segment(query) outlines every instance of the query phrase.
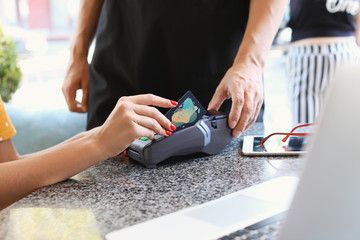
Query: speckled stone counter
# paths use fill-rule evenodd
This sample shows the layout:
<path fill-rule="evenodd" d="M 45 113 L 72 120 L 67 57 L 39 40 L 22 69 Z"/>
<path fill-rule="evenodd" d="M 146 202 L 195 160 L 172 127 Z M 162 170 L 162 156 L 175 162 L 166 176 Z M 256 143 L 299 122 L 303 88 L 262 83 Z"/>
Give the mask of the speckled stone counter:
<path fill-rule="evenodd" d="M 62 212 L 46 218 L 46 224 L 55 220 L 54 227 L 69 221 L 70 226 L 74 226 L 70 221 L 74 221 L 84 229 L 84 225 L 93 231 L 92 238 L 97 239 L 104 239 L 107 233 L 188 207 L 206 202 L 236 191 L 271 179 L 280 176 L 298 176 L 304 161 L 299 157 L 245 157 L 241 155 L 242 137 L 238 139 L 233 139 L 223 152 L 217 155 L 211 156 L 196 155 L 190 157 L 170 159 L 159 165 L 157 169 L 146 169 L 141 165 L 123 158 L 109 159 L 67 180 L 38 190 L 4 210 L 0 214 L 0 239 L 15 239 L 15 231 L 26 232 L 26 223 L 18 223 L 19 219 L 27 219 L 31 224 L 31 229 L 41 235 L 41 231 L 45 231 L 42 224 L 37 224 L 34 219 L 40 219 L 45 210 L 62 210 Z M 264 130 L 263 125 L 256 123 L 245 134 L 261 134 Z M 68 239 L 88 239 L 81 235 L 85 231 L 76 231 L 75 227 L 68 233 L 74 237 Z M 29 209 L 37 209 L 32 213 Z M 71 210 L 83 210 L 78 212 Z M 65 231 L 63 226 L 61 231 Z M 81 236 L 76 236 L 77 232 Z"/>

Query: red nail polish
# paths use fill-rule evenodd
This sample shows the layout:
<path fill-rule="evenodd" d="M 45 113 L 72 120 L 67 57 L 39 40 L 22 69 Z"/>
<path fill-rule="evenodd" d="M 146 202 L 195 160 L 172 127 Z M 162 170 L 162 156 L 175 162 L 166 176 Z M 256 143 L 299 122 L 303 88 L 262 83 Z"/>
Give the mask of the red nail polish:
<path fill-rule="evenodd" d="M 175 101 L 173 100 L 169 101 L 172 103 L 170 104 L 177 106 L 179 104 Z"/>
<path fill-rule="evenodd" d="M 173 130 L 171 131 L 175 131 L 176 130 L 176 126 L 175 125 L 171 123 L 170 128 Z"/>
<path fill-rule="evenodd" d="M 124 157 L 127 157 L 127 152 L 125 150 L 123 153 Z"/>
<path fill-rule="evenodd" d="M 168 136 L 171 136 L 172 134 L 173 133 L 168 130 L 165 131 Z"/>

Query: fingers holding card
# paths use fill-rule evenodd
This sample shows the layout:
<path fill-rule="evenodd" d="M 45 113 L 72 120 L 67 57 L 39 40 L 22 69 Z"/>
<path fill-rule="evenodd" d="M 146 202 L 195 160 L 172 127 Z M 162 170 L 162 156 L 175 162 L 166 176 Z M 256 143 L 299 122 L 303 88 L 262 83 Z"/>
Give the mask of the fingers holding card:
<path fill-rule="evenodd" d="M 203 115 L 207 112 L 206 110 L 200 103 L 196 98 L 191 91 L 187 91 L 181 98 L 178 102 L 178 103 L 177 107 L 170 109 L 165 115 L 176 127 L 177 128 L 174 132 L 188 127 L 194 125 L 197 121 L 201 119 Z"/>

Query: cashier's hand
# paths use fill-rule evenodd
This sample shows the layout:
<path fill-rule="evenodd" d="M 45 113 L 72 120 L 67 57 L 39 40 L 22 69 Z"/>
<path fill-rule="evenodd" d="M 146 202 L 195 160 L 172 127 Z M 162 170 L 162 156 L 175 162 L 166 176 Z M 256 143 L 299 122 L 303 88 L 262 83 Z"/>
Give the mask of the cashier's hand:
<path fill-rule="evenodd" d="M 62 91 L 69 109 L 72 112 L 84 113 L 87 112 L 88 99 L 89 79 L 89 65 L 86 57 L 79 57 L 75 58 L 75 57 L 71 55 L 68 68 L 62 88 Z M 76 93 L 80 88 L 83 92 L 82 93 L 82 98 L 81 102 L 76 101 Z"/>
<path fill-rule="evenodd" d="M 244 65 L 239 65 L 231 67 L 227 72 L 218 86 L 208 107 L 209 110 L 218 110 L 224 101 L 225 100 L 230 98 L 233 99 L 228 121 L 229 125 L 232 130 L 233 137 L 237 138 L 255 122 L 261 108 L 263 101 L 263 92 L 262 73 L 254 67 L 250 68 Z"/>
<path fill-rule="evenodd" d="M 155 133 L 165 136 L 170 136 L 172 131 L 176 129 L 176 128 L 159 110 L 151 106 L 156 106 L 166 108 L 171 108 L 176 106 L 177 102 L 173 101 L 157 96 L 150 94 L 145 94 L 143 95 L 139 95 L 127 97 L 121 97 L 118 101 L 115 107 L 103 125 L 95 130 L 95 135 L 98 139 L 98 143 L 104 151 L 106 151 L 108 157 L 113 157 L 119 154 L 124 150 L 135 140 L 140 137 L 148 137 L 149 139 L 153 139 Z"/>

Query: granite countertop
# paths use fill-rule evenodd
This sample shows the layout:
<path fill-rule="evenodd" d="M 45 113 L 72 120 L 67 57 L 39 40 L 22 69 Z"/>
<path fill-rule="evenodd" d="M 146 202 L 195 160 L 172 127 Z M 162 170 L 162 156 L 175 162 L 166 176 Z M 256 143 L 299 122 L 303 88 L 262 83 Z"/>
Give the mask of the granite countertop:
<path fill-rule="evenodd" d="M 39 234 L 35 239 L 58 239 L 45 237 L 68 234 L 71 239 L 104 239 L 107 233 L 185 208 L 206 202 L 236 191 L 271 179 L 280 176 L 297 176 L 304 162 L 300 157 L 246 157 L 241 155 L 241 146 L 242 136 L 238 139 L 233 139 L 227 147 L 219 154 L 211 156 L 197 155 L 184 158 L 176 158 L 160 163 L 157 169 L 148 169 L 137 163 L 121 157 L 107 160 L 69 179 L 53 185 L 39 189 L 28 196 L 0 212 L 0 239 L 20 239 L 21 234 Z M 243 135 L 263 133 L 264 129 L 262 124 L 256 123 Z"/>

